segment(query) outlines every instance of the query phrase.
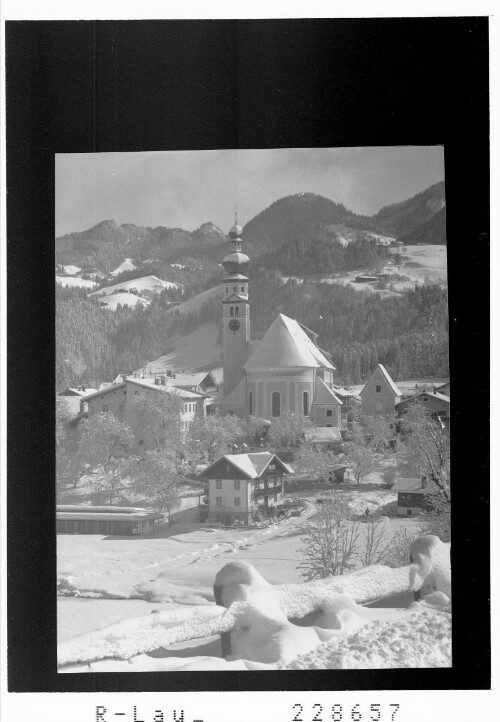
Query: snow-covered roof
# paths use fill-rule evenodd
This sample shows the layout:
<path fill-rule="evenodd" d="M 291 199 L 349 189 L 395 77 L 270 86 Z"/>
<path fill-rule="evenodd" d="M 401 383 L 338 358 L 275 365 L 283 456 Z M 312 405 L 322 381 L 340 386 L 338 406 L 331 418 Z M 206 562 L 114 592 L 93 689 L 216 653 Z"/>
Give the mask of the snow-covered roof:
<path fill-rule="evenodd" d="M 305 431 L 304 434 L 307 442 L 312 444 L 317 443 L 331 443 L 342 442 L 342 439 L 340 429 L 336 427 L 315 427 Z"/>
<path fill-rule="evenodd" d="M 99 396 L 103 396 L 108 393 L 125 387 L 125 383 L 124 382 L 120 383 L 112 383 L 106 387 L 99 390 L 85 397 L 85 401 L 90 400 Z"/>
<path fill-rule="evenodd" d="M 334 368 L 301 327 L 298 322 L 280 313 L 268 329 L 266 333 L 249 358 L 244 367 L 247 372 L 260 370 L 271 371 L 276 371 L 294 368 L 326 368 L 334 370 Z"/>
<path fill-rule="evenodd" d="M 431 397 L 436 399 L 446 404 L 450 405 L 450 397 L 445 395 L 438 392 L 422 391 L 400 402 L 395 406 L 402 406 L 407 404 L 418 399 L 423 396 Z"/>
<path fill-rule="evenodd" d="M 333 390 L 336 396 L 341 399 L 345 398 L 346 399 L 350 399 L 359 400 L 359 391 L 355 390 L 351 390 L 340 387 L 334 387 Z"/>
<path fill-rule="evenodd" d="M 244 454 L 228 454 L 218 459 L 203 470 L 198 476 L 209 477 L 211 469 L 219 465 L 221 461 L 227 461 L 241 471 L 250 479 L 256 479 L 260 477 L 271 462 L 278 463 L 285 473 L 293 473 L 291 467 L 285 463 L 275 454 L 271 452 L 252 452 Z"/>
<path fill-rule="evenodd" d="M 97 391 L 95 388 L 87 387 L 68 387 L 62 391 L 58 393 L 58 396 L 73 396 L 84 397 L 88 395 L 92 394 Z"/>
<path fill-rule="evenodd" d="M 361 390 L 359 395 L 362 395 L 370 383 L 374 375 L 379 371 L 380 371 L 391 388 L 394 393 L 398 396 L 402 396 L 402 392 L 396 385 L 385 368 L 382 364 L 377 364 L 369 379 Z"/>
<path fill-rule="evenodd" d="M 434 487 L 429 485 L 423 486 L 422 481 L 420 477 L 416 478 L 401 478 L 391 489 L 392 492 L 427 494 L 434 494 L 438 492 Z"/>
<path fill-rule="evenodd" d="M 126 382 L 145 388 L 152 389 L 161 392 L 161 391 L 175 394 L 184 399 L 196 399 L 203 398 L 204 394 L 173 386 L 167 383 L 167 385 L 161 385 L 155 384 L 154 379 L 150 380 L 146 379 L 127 378 Z"/>
<path fill-rule="evenodd" d="M 168 384 L 174 386 L 198 386 L 206 380 L 208 381 L 209 385 L 216 385 L 215 380 L 210 372 L 198 372 L 200 373 L 185 374 L 175 373 L 175 377 L 168 377 Z"/>
<path fill-rule="evenodd" d="M 333 390 L 329 388 L 325 382 L 320 377 L 316 377 L 315 392 L 313 401 L 313 405 L 342 405 L 342 401 L 337 397 Z"/>
<path fill-rule="evenodd" d="M 113 383 L 88 396 L 84 396 L 86 401 L 99 396 L 103 396 L 109 393 L 125 387 L 128 382 L 138 386 L 160 392 L 166 392 L 178 395 L 181 399 L 191 399 L 196 400 L 204 397 L 204 394 L 199 393 L 176 387 L 171 387 L 168 385 L 158 385 L 154 383 L 154 380 L 139 379 L 126 377 L 125 381 L 118 383 Z M 116 378 L 122 378 L 120 376 Z"/>

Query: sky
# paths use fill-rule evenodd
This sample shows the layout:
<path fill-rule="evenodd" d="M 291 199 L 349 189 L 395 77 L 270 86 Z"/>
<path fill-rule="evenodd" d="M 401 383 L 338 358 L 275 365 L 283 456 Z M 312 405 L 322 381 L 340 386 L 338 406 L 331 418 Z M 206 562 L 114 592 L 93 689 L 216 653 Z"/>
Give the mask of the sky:
<path fill-rule="evenodd" d="M 324 196 L 359 214 L 372 215 L 385 205 L 404 200 L 444 179 L 444 154 L 442 146 L 406 146 L 398 147 L 257 149 L 126 153 L 56 154 L 56 236 L 87 229 L 106 219 L 143 226 L 179 227 L 192 232 L 204 222 L 212 222 L 226 233 L 234 222 L 234 209 L 238 207 L 238 222 L 243 225 L 278 199 L 295 193 L 310 192 Z"/>

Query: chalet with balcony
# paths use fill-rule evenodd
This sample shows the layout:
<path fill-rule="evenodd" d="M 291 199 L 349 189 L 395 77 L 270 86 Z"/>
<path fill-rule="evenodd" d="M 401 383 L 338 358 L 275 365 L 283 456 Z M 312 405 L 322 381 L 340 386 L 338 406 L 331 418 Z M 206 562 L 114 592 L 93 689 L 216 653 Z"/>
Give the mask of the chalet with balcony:
<path fill-rule="evenodd" d="M 293 473 L 292 469 L 275 454 L 270 452 L 258 452 L 254 453 L 232 454 L 225 455 L 210 465 L 197 476 L 199 480 L 207 482 L 208 510 L 208 518 L 230 526 L 237 520 L 248 525 L 258 516 L 265 516 L 281 503 L 283 491 L 283 475 Z"/>

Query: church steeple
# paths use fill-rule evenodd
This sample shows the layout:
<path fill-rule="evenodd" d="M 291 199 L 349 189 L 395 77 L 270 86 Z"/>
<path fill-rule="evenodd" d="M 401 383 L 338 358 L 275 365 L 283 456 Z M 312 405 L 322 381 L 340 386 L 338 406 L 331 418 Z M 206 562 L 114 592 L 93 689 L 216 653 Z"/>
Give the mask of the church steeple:
<path fill-rule="evenodd" d="M 224 395 L 228 395 L 245 375 L 243 367 L 248 357 L 248 346 L 250 339 L 250 322 L 248 284 L 248 278 L 247 273 L 250 260 L 241 250 L 242 242 L 242 230 L 237 221 L 237 211 L 235 211 L 235 223 L 229 231 L 230 252 L 224 257 L 222 264 L 226 272 L 224 280 L 223 307 L 223 351 Z"/>

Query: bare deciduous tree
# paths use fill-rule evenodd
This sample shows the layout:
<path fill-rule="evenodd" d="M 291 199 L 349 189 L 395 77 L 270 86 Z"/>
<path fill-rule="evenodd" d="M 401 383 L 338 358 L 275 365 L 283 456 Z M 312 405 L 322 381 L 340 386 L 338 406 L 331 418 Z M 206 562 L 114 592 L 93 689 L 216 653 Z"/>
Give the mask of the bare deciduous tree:
<path fill-rule="evenodd" d="M 304 558 L 298 567 L 301 577 L 307 579 L 322 578 L 339 575 L 354 568 L 358 557 L 357 545 L 360 534 L 360 523 L 351 521 L 351 512 L 348 504 L 338 496 L 334 497 L 325 503 L 314 521 L 307 526 L 304 534 L 302 552 Z"/>

